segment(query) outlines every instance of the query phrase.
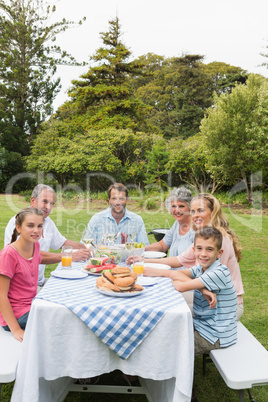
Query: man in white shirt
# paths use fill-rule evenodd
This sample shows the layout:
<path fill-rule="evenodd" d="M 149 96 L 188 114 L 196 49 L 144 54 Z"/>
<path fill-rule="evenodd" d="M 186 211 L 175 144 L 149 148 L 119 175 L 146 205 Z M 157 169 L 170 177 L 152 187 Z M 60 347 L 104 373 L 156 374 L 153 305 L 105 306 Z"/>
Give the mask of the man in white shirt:
<path fill-rule="evenodd" d="M 71 246 L 75 249 L 78 249 L 72 254 L 73 261 L 86 261 L 90 256 L 90 252 L 83 244 L 67 239 L 60 233 L 55 224 L 50 218 L 49 216 L 54 206 L 56 197 L 53 189 L 49 186 L 42 184 L 38 184 L 33 190 L 30 203 L 31 206 L 43 211 L 44 217 L 43 236 L 39 241 L 41 254 L 46 257 L 46 262 L 51 264 L 56 263 L 61 261 L 61 253 L 53 253 L 49 252 L 49 249 L 57 250 L 63 246 Z M 11 242 L 11 238 L 15 227 L 15 216 L 10 219 L 6 227 L 4 243 L 5 246 Z M 43 286 L 45 282 L 44 271 L 45 273 L 45 265 L 40 263 L 39 267 L 38 286 Z"/>

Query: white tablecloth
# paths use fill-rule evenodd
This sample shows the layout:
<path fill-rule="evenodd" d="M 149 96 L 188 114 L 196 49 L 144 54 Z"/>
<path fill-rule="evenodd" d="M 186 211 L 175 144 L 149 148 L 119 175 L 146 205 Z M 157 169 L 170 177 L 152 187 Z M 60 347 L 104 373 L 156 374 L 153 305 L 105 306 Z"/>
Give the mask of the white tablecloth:
<path fill-rule="evenodd" d="M 107 347 L 73 312 L 63 305 L 37 299 L 33 302 L 23 342 L 16 380 L 11 400 L 17 402 L 37 402 L 60 401 L 70 383 L 70 378 L 81 378 L 92 377 L 118 369 L 129 375 L 137 375 L 145 379 L 154 402 L 170 402 L 189 401 L 191 396 L 193 375 L 194 349 L 192 316 L 186 302 L 167 311 L 162 319 L 145 339 L 127 359 L 123 360 Z"/>

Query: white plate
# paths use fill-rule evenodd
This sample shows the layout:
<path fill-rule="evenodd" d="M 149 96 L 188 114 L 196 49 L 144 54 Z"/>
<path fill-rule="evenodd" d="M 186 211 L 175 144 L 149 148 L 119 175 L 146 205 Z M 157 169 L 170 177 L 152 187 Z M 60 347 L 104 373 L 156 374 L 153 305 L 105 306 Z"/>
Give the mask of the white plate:
<path fill-rule="evenodd" d="M 145 290 L 133 292 L 116 292 L 100 290 L 98 287 L 95 287 L 98 292 L 104 295 L 109 296 L 123 298 L 132 297 L 137 296 L 143 294 Z"/>
<path fill-rule="evenodd" d="M 79 279 L 83 278 L 87 276 L 87 274 L 83 272 L 78 270 L 74 270 L 70 269 L 70 270 L 65 269 L 61 269 L 61 270 L 52 271 L 50 275 L 58 278 L 69 279 Z"/>
<path fill-rule="evenodd" d="M 167 270 L 172 268 L 169 265 L 157 263 L 146 263 L 145 262 L 144 267 L 147 267 L 145 266 L 159 269 L 165 269 Z"/>
<path fill-rule="evenodd" d="M 161 258 L 166 256 L 166 253 L 162 252 L 154 251 L 145 251 L 144 253 L 144 257 L 147 258 L 153 259 L 157 258 Z"/>
<path fill-rule="evenodd" d="M 155 284 L 156 282 L 157 284 L 157 278 L 155 277 L 151 277 L 139 276 L 137 280 L 137 282 L 139 285 L 146 286 L 151 286 Z"/>
<path fill-rule="evenodd" d="M 98 272 L 96 273 L 90 272 L 90 271 L 84 268 L 81 268 L 81 271 L 89 275 L 99 276 L 103 274 Z"/>

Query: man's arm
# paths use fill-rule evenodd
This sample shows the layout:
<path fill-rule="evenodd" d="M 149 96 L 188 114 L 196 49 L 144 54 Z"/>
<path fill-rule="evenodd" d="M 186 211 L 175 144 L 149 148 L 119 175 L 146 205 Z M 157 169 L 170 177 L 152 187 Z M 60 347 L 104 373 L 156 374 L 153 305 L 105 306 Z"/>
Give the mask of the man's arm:
<path fill-rule="evenodd" d="M 69 240 L 71 239 L 66 239 L 66 240 L 63 245 L 64 246 L 70 246 L 74 248 L 72 249 L 86 249 L 86 246 L 83 244 L 75 241 Z"/>
<path fill-rule="evenodd" d="M 7 225 L 5 229 L 4 244 L 4 246 L 7 246 L 5 245 L 10 244 L 12 235 L 15 227 L 15 217 L 11 218 Z"/>
<path fill-rule="evenodd" d="M 49 264 L 60 263 L 62 257 L 61 253 L 47 252 L 40 250 L 41 255 L 42 257 L 41 264 Z M 72 259 L 74 262 L 81 261 L 86 261 L 90 258 L 91 254 L 91 253 L 90 249 L 82 248 L 72 253 Z"/>

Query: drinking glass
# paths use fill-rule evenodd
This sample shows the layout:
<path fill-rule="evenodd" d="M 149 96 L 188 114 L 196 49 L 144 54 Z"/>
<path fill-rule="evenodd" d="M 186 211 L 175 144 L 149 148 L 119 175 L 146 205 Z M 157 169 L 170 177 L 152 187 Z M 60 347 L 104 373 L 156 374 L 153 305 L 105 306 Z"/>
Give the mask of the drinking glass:
<path fill-rule="evenodd" d="M 72 255 L 73 247 L 71 246 L 63 246 L 62 249 L 61 253 L 62 255 L 62 267 L 66 268 L 70 268 L 72 264 Z"/>
<path fill-rule="evenodd" d="M 130 242 L 134 242 L 136 238 L 137 234 L 137 232 L 133 232 L 129 234 L 129 236 Z"/>
<path fill-rule="evenodd" d="M 89 249 L 91 245 L 91 243 L 94 239 L 90 237 L 87 234 L 86 235 L 87 231 L 85 228 L 82 233 L 82 241 L 84 245 L 85 245 L 87 249 Z"/>
<path fill-rule="evenodd" d="M 133 256 L 133 272 L 135 272 L 138 276 L 142 276 L 143 275 L 144 259 L 144 249 L 139 249 L 135 248 L 132 250 Z"/>

